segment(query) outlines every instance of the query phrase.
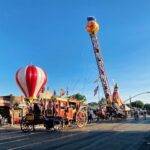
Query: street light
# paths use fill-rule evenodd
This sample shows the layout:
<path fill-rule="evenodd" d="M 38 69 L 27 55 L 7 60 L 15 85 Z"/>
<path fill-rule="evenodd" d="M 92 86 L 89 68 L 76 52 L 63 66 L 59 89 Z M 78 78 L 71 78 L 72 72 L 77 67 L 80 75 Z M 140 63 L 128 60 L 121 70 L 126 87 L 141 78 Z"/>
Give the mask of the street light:
<path fill-rule="evenodd" d="M 129 101 L 130 99 L 130 105 L 131 103 L 131 99 L 144 94 L 150 94 L 150 91 L 146 91 L 148 92 L 143 92 L 135 95 L 124 101 L 125 102 Z"/>

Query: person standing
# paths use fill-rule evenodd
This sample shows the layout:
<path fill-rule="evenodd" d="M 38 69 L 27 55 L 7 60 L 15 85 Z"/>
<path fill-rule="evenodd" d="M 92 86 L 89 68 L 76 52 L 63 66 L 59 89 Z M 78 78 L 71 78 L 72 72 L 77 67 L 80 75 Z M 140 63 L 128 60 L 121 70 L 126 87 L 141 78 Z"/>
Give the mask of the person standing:
<path fill-rule="evenodd" d="M 139 120 L 139 110 L 137 108 L 134 112 L 134 118 L 135 120 Z"/>
<path fill-rule="evenodd" d="M 2 124 L 2 115 L 0 113 L 0 127 Z"/>
<path fill-rule="evenodd" d="M 89 108 L 88 113 L 88 123 L 92 123 L 92 113 L 91 110 L 92 112 L 91 108 Z"/>
<path fill-rule="evenodd" d="M 145 108 L 143 111 L 143 116 L 144 120 L 146 120 L 146 116 L 147 112 Z"/>

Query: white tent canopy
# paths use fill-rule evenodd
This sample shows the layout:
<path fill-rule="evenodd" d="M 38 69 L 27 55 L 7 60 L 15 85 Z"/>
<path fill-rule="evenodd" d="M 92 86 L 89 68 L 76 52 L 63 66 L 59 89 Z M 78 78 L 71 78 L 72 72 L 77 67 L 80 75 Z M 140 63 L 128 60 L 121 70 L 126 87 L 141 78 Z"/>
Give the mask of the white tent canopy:
<path fill-rule="evenodd" d="M 125 107 L 125 111 L 130 111 L 131 110 L 126 104 Z"/>

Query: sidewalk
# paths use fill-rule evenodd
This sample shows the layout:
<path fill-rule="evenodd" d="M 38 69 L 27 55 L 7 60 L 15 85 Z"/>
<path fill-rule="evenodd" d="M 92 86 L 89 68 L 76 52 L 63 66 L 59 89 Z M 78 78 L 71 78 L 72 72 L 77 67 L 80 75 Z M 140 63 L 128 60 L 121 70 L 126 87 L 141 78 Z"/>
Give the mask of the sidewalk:
<path fill-rule="evenodd" d="M 14 125 L 8 124 L 6 125 L 0 126 L 0 133 L 2 131 L 6 131 L 13 130 L 20 129 L 20 125 Z"/>
<path fill-rule="evenodd" d="M 9 131 L 7 132 L 12 131 L 20 130 L 20 125 L 15 125 L 17 124 L 14 125 L 8 124 L 6 125 L 0 126 L 0 132 L 2 132 L 2 131 L 4 132 L 7 131 L 5 132 Z M 35 128 L 39 130 L 40 129 L 44 129 L 46 128 L 42 125 L 36 125 Z"/>

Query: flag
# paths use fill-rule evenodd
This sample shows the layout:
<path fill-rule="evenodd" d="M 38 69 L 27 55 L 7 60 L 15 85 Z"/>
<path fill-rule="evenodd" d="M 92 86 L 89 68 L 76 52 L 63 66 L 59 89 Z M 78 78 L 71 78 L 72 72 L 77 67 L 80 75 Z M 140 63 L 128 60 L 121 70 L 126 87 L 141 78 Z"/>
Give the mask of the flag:
<path fill-rule="evenodd" d="M 56 91 L 54 89 L 53 96 L 56 96 Z"/>
<path fill-rule="evenodd" d="M 99 87 L 98 85 L 94 90 L 94 96 L 97 94 Z"/>
<path fill-rule="evenodd" d="M 66 90 L 66 95 L 68 96 L 69 95 L 68 86 Z"/>
<path fill-rule="evenodd" d="M 66 95 L 65 94 L 65 90 L 64 89 L 60 89 L 60 96 Z"/>

